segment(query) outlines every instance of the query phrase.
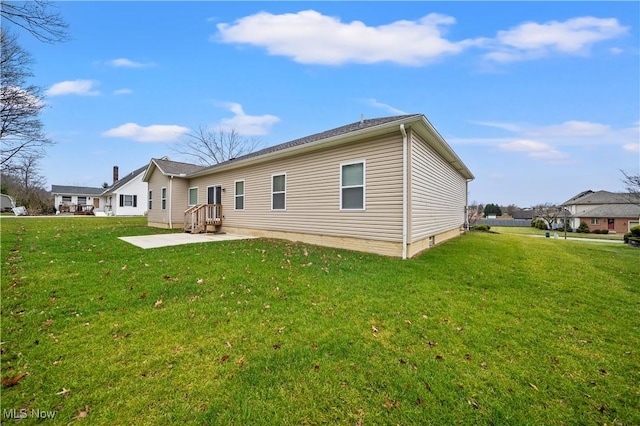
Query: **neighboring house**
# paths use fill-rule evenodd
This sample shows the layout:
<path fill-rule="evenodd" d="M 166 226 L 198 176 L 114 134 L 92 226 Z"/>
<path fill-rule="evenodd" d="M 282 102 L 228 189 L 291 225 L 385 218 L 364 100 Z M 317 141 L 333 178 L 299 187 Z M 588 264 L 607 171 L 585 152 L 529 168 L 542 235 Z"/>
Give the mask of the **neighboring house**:
<path fill-rule="evenodd" d="M 104 200 L 99 196 L 104 192 L 105 188 L 90 187 L 72 186 L 52 185 L 51 191 L 54 198 L 54 207 L 61 213 L 73 213 L 78 209 L 88 206 L 93 206 L 94 211 L 104 211 Z"/>
<path fill-rule="evenodd" d="M 534 217 L 534 213 L 533 209 L 527 208 L 525 209 L 514 209 L 512 213 L 512 218 L 515 219 L 527 220 L 531 221 Z"/>
<path fill-rule="evenodd" d="M 576 229 L 580 224 L 580 222 L 586 222 L 590 231 L 599 230 L 609 230 L 609 232 L 624 233 L 629 232 L 631 227 L 639 225 L 640 211 L 640 199 L 634 201 L 634 195 L 626 193 L 616 193 L 605 191 L 593 191 L 589 190 L 580 193 L 562 204 L 569 210 L 571 215 L 570 222 L 572 228 Z"/>
<path fill-rule="evenodd" d="M 148 184 L 142 180 L 147 167 L 146 165 L 130 173 L 121 179 L 116 178 L 114 184 L 102 192 L 101 196 L 105 201 L 105 211 L 107 215 L 122 216 L 129 216 L 144 215 L 147 211 L 146 199 Z"/>
<path fill-rule="evenodd" d="M 117 216 L 142 215 L 146 214 L 147 183 L 141 180 L 147 167 L 146 165 L 119 179 L 117 165 L 113 169 L 113 185 L 107 188 L 87 187 L 52 185 L 52 192 L 56 209 L 62 213 L 68 212 L 72 213 L 79 209 L 84 209 L 84 206 L 93 206 L 93 213 Z"/>
<path fill-rule="evenodd" d="M 416 114 L 365 120 L 275 146 L 209 167 L 173 162 L 166 159 L 152 159 L 143 180 L 149 184 L 148 205 L 148 224 L 153 227 L 183 228 L 188 231 L 217 230 L 290 240 L 401 257 L 411 257 L 435 244 L 460 235 L 464 228 L 468 182 L 475 177 L 423 115 Z"/>

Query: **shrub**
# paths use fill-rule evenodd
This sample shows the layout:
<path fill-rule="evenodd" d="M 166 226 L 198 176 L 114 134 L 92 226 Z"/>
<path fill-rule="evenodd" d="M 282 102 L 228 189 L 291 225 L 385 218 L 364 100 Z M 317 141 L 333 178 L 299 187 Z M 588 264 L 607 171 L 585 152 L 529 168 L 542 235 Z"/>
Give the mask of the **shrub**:
<path fill-rule="evenodd" d="M 636 226 L 631 228 L 630 232 L 626 233 L 623 235 L 624 243 L 629 243 L 630 238 L 640 238 L 640 226 Z"/>
<path fill-rule="evenodd" d="M 603 230 L 597 229 L 596 229 L 591 232 L 594 234 L 601 234 L 601 231 Z"/>
<path fill-rule="evenodd" d="M 601 229 L 601 234 L 608 234 L 609 232 L 609 230 L 607 229 L 603 229 L 602 231 Z"/>
<path fill-rule="evenodd" d="M 473 228 L 474 230 L 479 231 L 489 231 L 491 226 L 482 224 L 483 225 L 475 225 Z"/>
<path fill-rule="evenodd" d="M 547 228 L 546 222 L 542 219 L 532 220 L 531 226 L 541 230 L 546 230 Z"/>
<path fill-rule="evenodd" d="M 636 237 L 630 237 L 628 241 L 628 244 L 631 246 L 636 247 L 640 247 L 640 238 Z"/>
<path fill-rule="evenodd" d="M 590 233 L 589 228 L 587 223 L 583 221 L 581 221 L 579 226 L 576 231 L 576 232 L 581 233 Z"/>

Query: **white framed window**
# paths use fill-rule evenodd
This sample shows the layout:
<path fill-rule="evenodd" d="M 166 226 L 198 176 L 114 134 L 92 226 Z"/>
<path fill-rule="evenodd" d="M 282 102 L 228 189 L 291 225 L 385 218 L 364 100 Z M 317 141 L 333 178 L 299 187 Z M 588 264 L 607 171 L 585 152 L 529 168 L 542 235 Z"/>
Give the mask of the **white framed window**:
<path fill-rule="evenodd" d="M 62 202 L 65 203 L 71 203 L 72 201 L 72 197 L 70 196 L 62 196 Z"/>
<path fill-rule="evenodd" d="M 234 196 L 235 200 L 234 205 L 234 210 L 244 210 L 245 200 L 245 180 L 239 180 L 234 182 Z"/>
<path fill-rule="evenodd" d="M 591 225 L 599 225 L 599 218 L 592 218 L 591 221 Z"/>
<path fill-rule="evenodd" d="M 272 187 L 272 210 L 286 210 L 286 173 L 284 174 L 272 175 L 271 181 Z"/>
<path fill-rule="evenodd" d="M 167 206 L 167 189 L 166 187 L 162 187 L 161 190 L 161 210 L 166 210 Z"/>
<path fill-rule="evenodd" d="M 77 204 L 80 205 L 86 205 L 87 203 L 87 197 L 85 196 L 78 196 L 77 199 Z"/>
<path fill-rule="evenodd" d="M 148 210 L 152 210 L 153 195 L 153 191 L 151 190 L 149 190 L 148 193 Z"/>
<path fill-rule="evenodd" d="M 198 204 L 198 187 L 193 187 L 188 189 L 188 205 L 192 206 Z"/>
<path fill-rule="evenodd" d="M 340 210 L 365 210 L 365 187 L 366 165 L 364 160 L 355 162 L 343 163 L 340 166 Z"/>

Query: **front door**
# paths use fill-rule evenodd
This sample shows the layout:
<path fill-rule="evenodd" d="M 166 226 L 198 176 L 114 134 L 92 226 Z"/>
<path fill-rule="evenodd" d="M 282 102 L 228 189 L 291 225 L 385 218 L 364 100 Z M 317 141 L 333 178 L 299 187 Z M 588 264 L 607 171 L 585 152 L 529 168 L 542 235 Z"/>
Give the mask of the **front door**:
<path fill-rule="evenodd" d="M 214 186 L 207 187 L 207 204 L 222 204 L 222 188 L 219 184 Z M 214 209 L 216 215 L 215 219 L 219 219 L 218 214 L 218 210 Z M 211 217 L 207 219 L 212 219 Z"/>
<path fill-rule="evenodd" d="M 93 200 L 93 205 L 95 209 L 98 209 L 100 204 L 100 199 L 94 197 Z"/>
<path fill-rule="evenodd" d="M 614 230 L 614 219 L 609 217 L 607 225 L 608 226 L 608 230 Z"/>

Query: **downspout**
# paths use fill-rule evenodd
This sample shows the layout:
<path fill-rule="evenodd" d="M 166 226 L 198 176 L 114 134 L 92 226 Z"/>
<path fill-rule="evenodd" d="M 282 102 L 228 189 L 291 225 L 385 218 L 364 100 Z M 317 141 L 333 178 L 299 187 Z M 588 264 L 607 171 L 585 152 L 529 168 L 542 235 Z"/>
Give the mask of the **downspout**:
<path fill-rule="evenodd" d="M 407 213 L 408 209 L 407 206 L 408 202 L 407 185 L 407 134 L 405 128 L 404 123 L 400 123 L 400 130 L 403 136 L 402 147 L 403 151 L 402 162 L 402 177 L 403 175 L 402 184 L 402 258 L 404 261 L 407 257 Z"/>
<path fill-rule="evenodd" d="M 464 221 L 465 227 L 465 231 L 470 231 L 469 210 L 469 194 L 468 185 L 471 180 L 467 178 L 465 186 L 466 188 L 465 195 L 465 217 Z"/>
<path fill-rule="evenodd" d="M 172 229 L 173 229 L 172 220 L 172 188 L 173 176 L 170 176 L 169 189 L 169 228 Z"/>

